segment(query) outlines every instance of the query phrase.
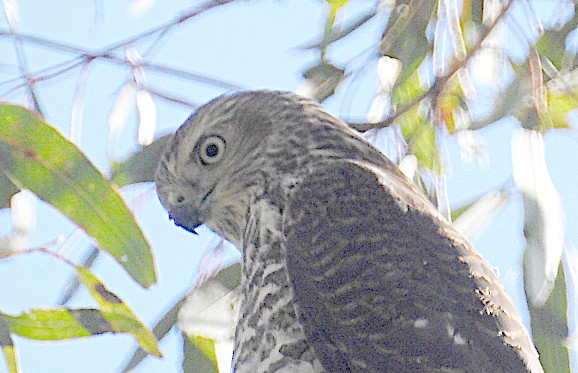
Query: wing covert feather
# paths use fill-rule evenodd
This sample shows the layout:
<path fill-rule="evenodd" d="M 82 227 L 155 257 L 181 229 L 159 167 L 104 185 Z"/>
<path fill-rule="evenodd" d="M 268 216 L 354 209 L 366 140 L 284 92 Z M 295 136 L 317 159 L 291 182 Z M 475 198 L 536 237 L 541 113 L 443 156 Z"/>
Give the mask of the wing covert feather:
<path fill-rule="evenodd" d="M 450 225 L 446 223 L 402 175 L 370 165 L 351 161 L 337 161 L 321 165 L 295 187 L 284 210 L 284 242 L 287 258 L 287 268 L 295 296 L 298 313 L 309 341 L 328 372 L 513 372 L 541 371 L 536 355 L 515 309 L 491 268 Z M 524 360 L 531 369 L 525 367 Z"/>

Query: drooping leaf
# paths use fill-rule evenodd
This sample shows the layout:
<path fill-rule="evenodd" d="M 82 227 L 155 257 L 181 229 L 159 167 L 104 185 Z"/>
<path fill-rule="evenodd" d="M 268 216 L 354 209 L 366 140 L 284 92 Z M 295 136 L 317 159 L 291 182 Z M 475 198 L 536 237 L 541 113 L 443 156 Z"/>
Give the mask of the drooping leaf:
<path fill-rule="evenodd" d="M 557 70 L 563 70 L 575 66 L 578 61 L 570 57 L 565 47 L 568 36 L 571 32 L 575 30 L 578 25 L 578 12 L 574 11 L 572 19 L 561 27 L 554 29 L 546 30 L 537 42 L 535 47 L 540 54 L 541 58 L 546 59 L 555 66 Z"/>
<path fill-rule="evenodd" d="M 178 327 L 183 330 L 184 340 L 185 358 L 183 362 L 184 371 L 191 372 L 218 372 L 219 368 L 216 356 L 216 341 L 233 341 L 237 313 L 234 306 L 235 301 L 234 290 L 240 285 L 241 269 L 240 263 L 236 263 L 220 270 L 216 275 L 199 285 L 188 294 L 179 314 Z M 220 367 L 224 371 L 229 371 L 231 367 Z"/>
<path fill-rule="evenodd" d="M 237 314 L 234 307 L 236 299 L 233 290 L 239 286 L 240 282 L 240 264 L 236 263 L 219 271 L 218 274 L 203 283 L 188 294 L 180 312 L 178 322 L 179 328 L 189 335 L 206 337 L 214 339 L 224 339 L 233 337 Z"/>
<path fill-rule="evenodd" d="M 335 19 L 337 12 L 350 1 L 348 0 L 326 0 L 326 1 L 330 6 L 330 18 Z"/>
<path fill-rule="evenodd" d="M 10 203 L 11 197 L 19 191 L 19 188 L 12 183 L 3 173 L 0 173 L 0 209 L 6 208 L 10 207 Z"/>
<path fill-rule="evenodd" d="M 473 236 L 481 231 L 497 214 L 507 203 L 511 197 L 507 191 L 501 190 L 490 192 L 456 209 L 452 210 L 451 216 L 455 227 L 467 238 L 471 240 Z"/>
<path fill-rule="evenodd" d="M 392 103 L 395 109 L 400 110 L 411 104 L 415 103 L 415 100 L 428 91 L 422 85 L 419 74 L 418 70 L 416 65 L 414 70 L 410 77 L 405 80 L 402 84 L 398 85 L 394 89 L 392 93 Z M 398 83 L 400 79 L 398 76 Z"/>
<path fill-rule="evenodd" d="M 558 269 L 557 275 L 554 286 L 548 298 L 543 306 L 539 307 L 534 306 L 529 302 L 529 308 L 531 325 L 534 342 L 540 356 L 540 360 L 545 372 L 570 372 L 569 352 L 565 344 L 568 334 L 567 305 L 568 307 L 564 268 L 560 265 Z"/>
<path fill-rule="evenodd" d="M 77 292 L 80 288 L 80 280 L 79 282 L 78 277 L 75 273 L 70 279 L 67 284 L 60 299 L 57 302 L 57 304 L 62 305 L 66 305 L 72 298 Z M 101 252 L 97 248 L 91 245 L 88 249 L 83 258 L 78 263 L 87 268 L 91 268 Z"/>
<path fill-rule="evenodd" d="M 176 325 L 178 313 L 184 301 L 184 297 L 177 302 L 170 309 L 156 324 L 153 329 L 153 334 L 157 340 L 163 339 L 170 330 Z M 142 348 L 137 348 L 130 356 L 130 358 L 120 371 L 129 373 L 140 364 L 148 355 Z"/>
<path fill-rule="evenodd" d="M 396 2 L 395 9 L 391 14 L 387 27 L 384 33 L 379 46 L 381 55 L 393 57 L 401 61 L 403 68 L 399 78 L 399 83 L 402 84 L 406 79 L 412 75 L 417 67 L 423 60 L 431 48 L 426 38 L 426 29 L 433 13 L 437 1 L 433 0 L 421 0 L 413 1 L 405 0 Z"/>
<path fill-rule="evenodd" d="M 143 182 L 153 182 L 157 166 L 161 156 L 168 142 L 172 135 L 166 135 L 157 139 L 149 145 L 144 147 L 130 156 L 124 161 L 113 165 L 112 170 L 112 175 L 111 179 L 120 187 Z"/>
<path fill-rule="evenodd" d="M 500 91 L 492 107 L 492 110 L 488 117 L 470 123 L 469 129 L 475 130 L 482 128 L 499 120 L 508 115 L 513 115 L 520 119 L 526 115 L 527 109 L 530 104 L 530 95 L 528 95 L 531 89 L 530 77 L 527 68 L 523 68 L 512 65 L 516 74 L 513 79 L 504 89 Z"/>
<path fill-rule="evenodd" d="M 15 347 L 11 336 L 9 327 L 5 320 L 0 317 L 0 344 L 9 373 L 17 373 L 20 371 L 17 358 Z"/>
<path fill-rule="evenodd" d="M 75 265 L 78 277 L 87 288 L 99 305 L 101 309 L 71 309 L 63 307 L 52 309 L 35 309 L 17 316 L 0 313 L 0 327 L 4 323 L 9 332 L 31 339 L 42 340 L 57 340 L 86 337 L 109 332 L 114 333 L 130 333 L 146 352 L 160 356 L 156 340 L 151 333 L 137 318 L 121 299 L 107 289 L 100 280 L 85 267 Z"/>
<path fill-rule="evenodd" d="M 222 269 L 212 277 L 201 284 L 198 288 L 194 289 L 188 294 L 180 299 L 157 323 L 153 329 L 153 333 L 157 339 L 161 339 L 177 324 L 177 320 L 180 319 L 178 325 L 183 332 L 184 339 L 187 333 L 191 333 L 194 328 L 188 329 L 187 327 L 196 316 L 198 321 L 206 310 L 206 305 L 216 301 L 218 304 L 223 295 L 233 290 L 239 286 L 241 273 L 240 263 L 239 262 Z M 120 371 L 128 372 L 135 368 L 147 355 L 142 349 L 138 349 L 131 354 L 131 358 L 123 367 Z M 206 300 L 201 296 L 193 299 L 191 295 L 195 294 L 199 295 L 198 290 L 205 292 Z M 223 313 L 223 309 L 213 308 L 216 317 Z M 221 296 L 216 295 L 209 289 L 214 289 L 217 284 L 217 289 L 221 291 Z M 182 310 L 184 315 L 180 317 L 180 312 L 186 302 L 188 302 L 187 308 Z M 229 328 L 234 328 L 235 322 L 230 320 Z M 184 361 L 184 364 L 190 367 L 193 362 Z M 189 356 L 185 356 L 185 360 L 192 359 Z M 226 305 L 226 303 L 221 302 L 220 305 Z M 183 319 L 188 317 L 188 321 Z M 194 347 L 190 346 L 186 349 Z M 196 300 L 199 300 L 198 305 Z"/>
<path fill-rule="evenodd" d="M 34 309 L 17 316 L 0 313 L 0 317 L 9 325 L 10 332 L 26 338 L 37 340 L 60 340 L 74 338 L 86 337 L 107 332 L 114 332 L 110 325 L 103 317 L 99 310 L 93 309 L 71 309 L 62 307 L 53 309 Z"/>
<path fill-rule="evenodd" d="M 191 373 L 194 372 L 215 373 L 219 373 L 215 350 L 215 341 L 211 339 L 198 336 L 193 336 L 193 337 L 183 334 L 183 348 L 184 352 L 183 367 L 183 372 Z"/>
<path fill-rule="evenodd" d="M 538 307 L 543 305 L 553 287 L 558 271 L 565 239 L 564 226 L 564 219 L 561 200 L 549 174 L 545 158 L 543 134 L 538 131 L 521 128 L 514 135 L 512 141 L 512 163 L 514 180 L 519 191 L 521 192 L 524 204 L 524 234 L 526 238 L 526 247 L 524 253 L 524 279 L 526 295 L 530 303 Z"/>
<path fill-rule="evenodd" d="M 157 120 L 157 112 L 155 103 L 150 93 L 145 90 L 138 90 L 136 97 L 136 103 L 139 121 L 137 133 L 137 137 L 139 145 L 147 146 L 151 144 L 154 138 L 154 133 Z"/>
<path fill-rule="evenodd" d="M 109 291 L 99 279 L 86 268 L 81 266 L 76 266 L 79 279 L 88 289 L 93 298 L 97 301 L 103 317 L 111 326 L 114 332 L 125 332 L 131 334 L 137 341 L 142 349 L 147 352 L 159 356 L 163 356 L 158 348 L 158 342 L 150 330 L 143 324 L 126 304 L 113 293 Z"/>
<path fill-rule="evenodd" d="M 310 89 L 308 96 L 319 102 L 322 102 L 330 96 L 334 94 L 340 83 L 343 81 L 345 74 L 344 70 L 340 69 L 337 67 L 322 60 L 319 64 L 312 67 L 305 71 L 303 75 Z"/>
<path fill-rule="evenodd" d="M 464 0 L 462 4 L 462 9 L 460 17 L 460 25 L 463 31 L 464 37 L 468 51 L 478 42 L 477 37 L 479 36 L 480 30 L 483 26 L 483 2 L 475 0 Z"/>
<path fill-rule="evenodd" d="M 429 123 L 427 123 L 419 112 L 419 107 L 417 106 L 402 115 L 398 120 L 402 133 L 408 144 L 411 151 L 417 158 L 420 165 L 426 168 L 439 173 L 442 171 L 441 164 L 441 157 L 436 142 L 436 136 L 434 127 Z"/>
<path fill-rule="evenodd" d="M 119 194 L 82 153 L 79 149 L 34 113 L 16 105 L 0 105 L 0 171 L 9 178 L 11 182 L 21 188 L 30 190 L 42 199 L 55 207 L 81 227 L 97 241 L 99 248 L 108 252 L 143 286 L 149 286 L 157 280 L 151 251 L 147 241 Z"/>
<path fill-rule="evenodd" d="M 124 161 L 112 164 L 112 172 L 111 179 L 118 187 L 122 187 L 133 184 L 148 182 L 154 182 L 154 178 L 157 165 L 169 139 L 173 136 L 170 134 L 158 138 L 149 145 L 144 147 L 132 154 Z M 58 302 L 60 304 L 66 304 L 79 288 L 79 284 L 77 276 L 72 277 L 62 297 Z M 93 263 L 97 258 L 100 253 L 96 248 L 91 247 L 87 253 L 85 258 L 81 264 L 86 267 L 91 267 Z"/>
<path fill-rule="evenodd" d="M 448 81 L 448 83 L 444 86 L 443 90 L 437 97 L 436 108 L 439 121 L 444 124 L 450 134 L 455 133 L 457 123 L 456 114 L 463 105 L 463 99 L 464 95 L 460 80 L 455 77 Z"/>
<path fill-rule="evenodd" d="M 578 106 L 575 95 L 573 98 L 572 92 L 560 92 L 555 90 L 549 89 L 547 95 L 548 112 L 546 118 L 542 118 L 541 129 L 544 131 L 550 129 L 556 129 L 569 128 L 570 124 L 568 121 L 567 114 Z"/>

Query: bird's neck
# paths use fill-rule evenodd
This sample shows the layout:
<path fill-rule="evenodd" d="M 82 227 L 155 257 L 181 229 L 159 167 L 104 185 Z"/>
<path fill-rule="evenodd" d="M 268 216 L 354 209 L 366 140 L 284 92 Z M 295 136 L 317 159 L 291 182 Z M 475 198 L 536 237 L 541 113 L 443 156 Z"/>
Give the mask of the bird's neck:
<path fill-rule="evenodd" d="M 268 371 L 277 364 L 295 364 L 295 371 L 312 372 L 312 363 L 306 360 L 298 361 L 281 353 L 286 345 L 288 350 L 293 344 L 301 345 L 306 338 L 298 319 L 294 307 L 293 295 L 286 270 L 285 255 L 283 243 L 282 220 L 282 210 L 269 203 L 265 198 L 251 206 L 244 237 L 243 254 L 243 270 L 241 284 L 241 302 L 235 340 L 235 353 L 234 364 L 237 372 L 249 372 Z M 314 353 L 304 355 L 314 360 Z"/>

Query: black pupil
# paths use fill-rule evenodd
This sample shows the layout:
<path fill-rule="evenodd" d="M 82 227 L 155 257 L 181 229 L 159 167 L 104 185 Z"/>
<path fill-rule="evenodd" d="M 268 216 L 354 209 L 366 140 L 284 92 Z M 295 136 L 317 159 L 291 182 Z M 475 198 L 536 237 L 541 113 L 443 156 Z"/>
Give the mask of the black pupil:
<path fill-rule="evenodd" d="M 219 150 L 218 146 L 215 144 L 210 144 L 206 146 L 205 151 L 206 155 L 209 157 L 214 157 L 218 154 Z"/>

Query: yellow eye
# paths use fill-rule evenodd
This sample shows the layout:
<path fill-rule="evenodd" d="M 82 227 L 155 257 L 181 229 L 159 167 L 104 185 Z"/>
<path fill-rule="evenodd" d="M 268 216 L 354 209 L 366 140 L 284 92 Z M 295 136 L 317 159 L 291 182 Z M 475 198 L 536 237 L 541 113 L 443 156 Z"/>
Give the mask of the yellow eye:
<path fill-rule="evenodd" d="M 219 161 L 224 155 L 226 144 L 224 140 L 221 136 L 214 135 L 212 136 L 206 137 L 200 141 L 200 145 L 198 149 L 199 153 L 199 157 L 202 164 L 206 165 L 215 163 Z"/>

